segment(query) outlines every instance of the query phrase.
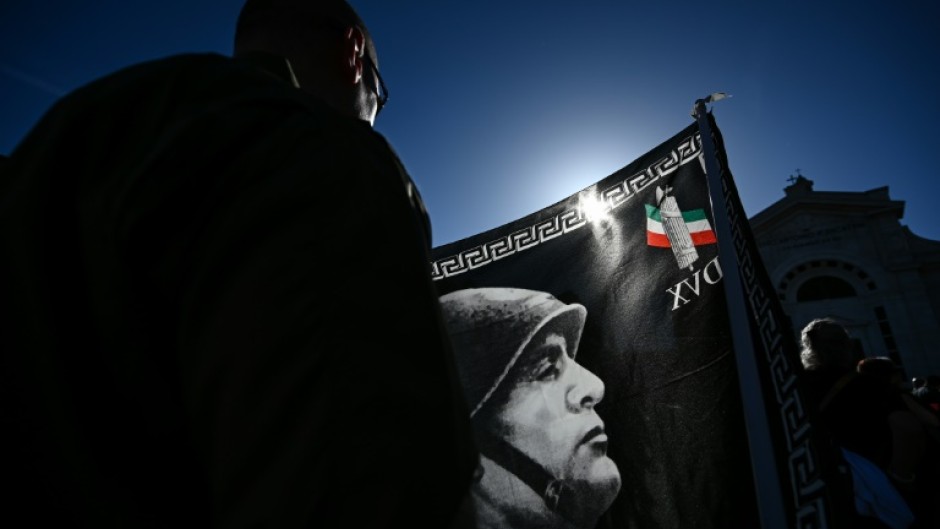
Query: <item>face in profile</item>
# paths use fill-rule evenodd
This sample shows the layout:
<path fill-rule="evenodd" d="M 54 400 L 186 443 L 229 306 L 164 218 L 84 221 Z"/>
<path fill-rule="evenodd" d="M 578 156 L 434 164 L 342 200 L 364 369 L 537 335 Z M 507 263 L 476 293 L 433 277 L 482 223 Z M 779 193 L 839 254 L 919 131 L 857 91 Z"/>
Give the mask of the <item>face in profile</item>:
<path fill-rule="evenodd" d="M 600 379 L 575 361 L 588 311 L 579 303 L 564 303 L 547 292 L 507 287 L 485 287 L 454 291 L 441 297 L 442 309 L 453 341 L 457 366 L 480 448 L 480 472 L 472 490 L 479 527 L 502 529 L 540 527 L 592 528 L 612 504 L 622 484 L 614 461 L 607 456 L 608 441 L 604 425 L 594 408 L 604 397 L 604 386 Z"/>
<path fill-rule="evenodd" d="M 569 518 L 579 525 L 592 526 L 611 504 L 620 488 L 620 475 L 615 463 L 607 456 L 608 441 L 603 422 L 593 408 L 604 397 L 604 385 L 598 377 L 579 364 L 571 357 L 564 336 L 556 332 L 548 332 L 537 336 L 514 368 L 514 380 L 503 403 L 493 417 L 493 428 L 509 443 L 526 454 L 556 477 L 564 480 L 577 497 L 566 503 Z"/>

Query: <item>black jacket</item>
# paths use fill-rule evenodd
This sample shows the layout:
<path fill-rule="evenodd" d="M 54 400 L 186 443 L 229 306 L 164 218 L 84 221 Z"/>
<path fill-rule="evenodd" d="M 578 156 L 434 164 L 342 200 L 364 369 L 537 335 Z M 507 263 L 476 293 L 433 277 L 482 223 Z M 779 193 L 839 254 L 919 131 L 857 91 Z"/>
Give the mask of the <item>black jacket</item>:
<path fill-rule="evenodd" d="M 80 89 L 59 101 L 12 153 L 0 185 L 0 339 L 5 438 L 14 442 L 0 470 L 8 492 L 6 518 L 25 513 L 31 526 L 112 527 L 330 527 L 443 527 L 469 485 L 476 456 L 429 267 L 427 220 L 412 183 L 384 139 L 363 122 L 343 116 L 254 64 L 215 55 L 188 55 L 131 67 Z"/>

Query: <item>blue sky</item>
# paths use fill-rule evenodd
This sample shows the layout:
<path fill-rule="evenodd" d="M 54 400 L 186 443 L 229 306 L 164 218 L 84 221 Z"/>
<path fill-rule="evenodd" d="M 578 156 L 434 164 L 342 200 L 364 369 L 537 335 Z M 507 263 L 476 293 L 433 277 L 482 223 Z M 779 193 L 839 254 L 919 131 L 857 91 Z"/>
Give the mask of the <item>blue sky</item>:
<path fill-rule="evenodd" d="M 720 90 L 734 96 L 713 106 L 716 119 L 725 136 L 730 164 L 749 215 L 782 198 L 787 178 L 799 169 L 822 191 L 862 191 L 887 185 L 893 199 L 907 201 L 904 222 L 917 234 L 940 241 L 937 198 L 940 193 L 940 173 L 934 160 L 940 151 L 940 4 L 934 0 L 856 1 L 690 1 L 351 0 L 371 30 L 379 48 L 380 66 L 392 98 L 375 125 L 395 148 L 421 190 L 432 218 L 436 246 L 493 228 L 554 203 L 607 176 L 691 123 L 690 111 L 694 100 Z M 98 0 L 1 0 L 0 5 L 0 153 L 9 153 L 45 110 L 64 93 L 106 73 L 135 62 L 187 51 L 229 53 L 234 21 L 242 0 Z"/>

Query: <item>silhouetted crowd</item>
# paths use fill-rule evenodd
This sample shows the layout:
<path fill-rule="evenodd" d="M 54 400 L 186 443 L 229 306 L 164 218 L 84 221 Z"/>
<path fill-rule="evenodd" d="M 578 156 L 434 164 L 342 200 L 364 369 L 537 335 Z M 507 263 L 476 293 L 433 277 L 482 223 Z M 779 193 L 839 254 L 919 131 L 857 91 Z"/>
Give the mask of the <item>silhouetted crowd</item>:
<path fill-rule="evenodd" d="M 834 320 L 824 318 L 811 321 L 802 331 L 802 360 L 809 399 L 815 404 L 823 434 L 831 443 L 851 477 L 851 494 L 855 512 L 854 528 L 924 529 L 940 527 L 940 376 L 914 377 L 912 390 L 906 387 L 903 370 L 888 357 L 874 357 L 857 360 L 853 353 L 851 340 L 845 329 Z"/>

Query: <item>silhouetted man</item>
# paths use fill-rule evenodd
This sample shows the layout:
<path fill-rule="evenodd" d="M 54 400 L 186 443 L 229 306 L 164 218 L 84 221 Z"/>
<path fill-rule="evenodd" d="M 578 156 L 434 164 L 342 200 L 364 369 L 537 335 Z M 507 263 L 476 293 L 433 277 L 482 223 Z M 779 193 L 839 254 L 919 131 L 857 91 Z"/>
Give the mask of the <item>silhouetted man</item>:
<path fill-rule="evenodd" d="M 420 197 L 392 150 L 370 126 L 386 98 L 374 45 L 364 24 L 344 1 L 249 0 L 239 17 L 234 59 L 213 54 L 178 56 L 130 67 L 73 92 L 55 105 L 12 154 L 0 190 L 0 304 L 4 438 L 9 444 L 1 474 L 7 487 L 5 518 L 37 527 L 447 527 L 453 519 L 477 460 L 434 285 L 429 275 L 429 228 Z"/>

